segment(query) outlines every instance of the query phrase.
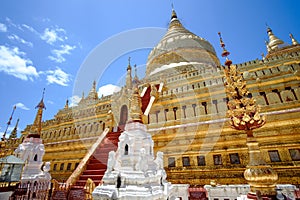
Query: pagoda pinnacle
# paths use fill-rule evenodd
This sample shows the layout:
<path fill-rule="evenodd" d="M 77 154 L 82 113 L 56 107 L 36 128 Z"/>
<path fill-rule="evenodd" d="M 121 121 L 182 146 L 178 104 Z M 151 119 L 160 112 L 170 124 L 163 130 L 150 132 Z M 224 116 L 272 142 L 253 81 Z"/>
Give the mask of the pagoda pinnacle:
<path fill-rule="evenodd" d="M 280 39 L 275 36 L 272 31 L 270 27 L 269 28 L 268 26 L 267 31 L 269 37 L 269 41 L 268 44 L 271 50 L 274 50 L 279 48 L 279 45 L 281 45 L 285 43 Z"/>
<path fill-rule="evenodd" d="M 292 45 L 296 45 L 299 44 L 297 40 L 295 39 L 291 33 L 289 35 L 292 41 Z"/>
<path fill-rule="evenodd" d="M 94 79 L 92 86 L 92 87 L 87 97 L 87 99 L 92 100 L 97 100 L 98 98 L 98 94 L 96 88 L 96 82 Z"/>
<path fill-rule="evenodd" d="M 44 101 L 44 98 L 45 88 L 44 88 L 41 101 L 40 100 L 39 104 L 35 107 L 39 109 L 38 110 L 33 124 L 30 131 L 29 135 L 26 137 L 30 137 L 39 138 L 41 133 L 42 125 L 42 119 L 43 109 L 46 109 L 45 105 L 43 99 Z"/>
<path fill-rule="evenodd" d="M 67 109 L 69 108 L 69 100 L 67 98 L 66 103 L 64 108 Z"/>
<path fill-rule="evenodd" d="M 18 117 L 16 124 L 9 137 L 9 139 L 16 138 L 17 138 L 17 129 L 19 121 L 19 119 Z"/>
<path fill-rule="evenodd" d="M 171 20 L 169 25 L 169 29 L 171 28 L 178 27 L 182 27 L 182 25 L 180 21 L 179 21 L 175 10 L 172 5 L 172 9 Z"/>
<path fill-rule="evenodd" d="M 132 70 L 130 61 L 131 59 L 131 57 L 129 57 L 128 60 L 127 72 L 126 77 L 126 87 L 129 89 L 133 88 L 132 87 L 132 81 L 131 70 Z"/>
<path fill-rule="evenodd" d="M 171 20 L 175 18 L 176 19 L 177 19 L 177 15 L 175 9 L 174 11 L 174 7 L 172 3 L 172 11 Z"/>

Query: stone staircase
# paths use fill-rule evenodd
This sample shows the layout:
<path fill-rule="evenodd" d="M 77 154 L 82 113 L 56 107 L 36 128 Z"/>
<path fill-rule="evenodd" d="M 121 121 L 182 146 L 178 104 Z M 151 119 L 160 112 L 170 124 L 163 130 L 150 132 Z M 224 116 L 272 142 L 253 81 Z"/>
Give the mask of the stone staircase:
<path fill-rule="evenodd" d="M 76 182 L 72 187 L 73 188 L 82 188 L 84 187 L 86 183 L 88 178 L 92 179 L 96 186 L 100 183 L 105 172 L 107 168 L 107 165 L 108 155 L 110 151 L 116 151 L 119 139 L 118 139 L 121 133 L 120 131 L 118 132 L 108 132 L 106 136 L 98 146 L 94 152 L 90 157 L 87 163 L 85 170 L 81 173 Z"/>

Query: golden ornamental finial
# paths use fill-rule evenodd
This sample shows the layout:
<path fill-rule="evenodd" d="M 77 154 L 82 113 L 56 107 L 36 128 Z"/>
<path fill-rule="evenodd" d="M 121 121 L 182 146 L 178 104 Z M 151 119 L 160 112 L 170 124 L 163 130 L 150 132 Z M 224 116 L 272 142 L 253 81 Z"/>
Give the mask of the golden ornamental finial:
<path fill-rule="evenodd" d="M 235 65 L 231 65 L 232 61 L 228 59 L 229 52 L 225 48 L 225 44 L 219 31 L 220 43 L 223 50 L 222 57 L 226 58 L 225 64 L 228 68 L 224 70 L 226 80 L 225 85 L 225 90 L 230 99 L 228 103 L 229 109 L 227 113 L 230 119 L 231 119 L 230 123 L 233 128 L 239 130 L 245 130 L 249 136 L 252 136 L 252 131 L 248 131 L 260 127 L 265 123 L 265 117 L 259 115 L 260 107 L 255 104 L 255 98 L 247 96 L 249 93 L 246 87 L 246 82 L 243 77 L 241 71 L 240 73 Z"/>
<path fill-rule="evenodd" d="M 256 192 L 260 191 L 263 196 L 274 195 L 275 190 L 274 190 L 276 182 L 278 178 L 277 172 L 273 170 L 272 167 L 266 164 L 262 155 L 259 148 L 258 143 L 253 135 L 253 130 L 260 127 L 264 125 L 265 121 L 265 116 L 261 116 L 259 113 L 260 109 L 259 105 L 256 105 L 255 99 L 250 95 L 246 87 L 246 82 L 243 77 L 242 73 L 238 71 L 236 65 L 231 65 L 231 61 L 226 57 L 230 54 L 225 50 L 225 45 L 223 41 L 220 33 L 219 32 L 221 47 L 223 48 L 223 52 L 222 56 L 227 58 L 225 64 L 228 68 L 224 68 L 224 72 L 226 80 L 225 83 L 225 90 L 229 98 L 228 105 L 229 111 L 228 109 L 227 114 L 230 119 L 231 127 L 237 130 L 244 130 L 247 135 L 247 144 L 249 152 L 249 162 L 244 172 L 244 176 L 250 186 L 250 191 L 247 195 L 251 195 Z"/>
<path fill-rule="evenodd" d="M 128 57 L 128 62 L 127 71 L 130 70 L 131 70 L 131 57 Z"/>
<path fill-rule="evenodd" d="M 228 58 L 229 54 L 230 56 L 230 52 L 226 50 L 225 46 L 225 42 L 224 44 L 221 34 L 221 32 L 218 32 L 219 37 L 220 41 L 220 46 L 222 47 L 223 51 L 221 55 L 226 58 L 225 65 L 229 68 L 232 63 L 233 62 L 229 59 Z"/>
<path fill-rule="evenodd" d="M 174 8 L 174 7 L 173 3 L 171 5 L 172 7 L 172 11 L 171 20 L 178 17 L 177 16 L 175 9 Z"/>

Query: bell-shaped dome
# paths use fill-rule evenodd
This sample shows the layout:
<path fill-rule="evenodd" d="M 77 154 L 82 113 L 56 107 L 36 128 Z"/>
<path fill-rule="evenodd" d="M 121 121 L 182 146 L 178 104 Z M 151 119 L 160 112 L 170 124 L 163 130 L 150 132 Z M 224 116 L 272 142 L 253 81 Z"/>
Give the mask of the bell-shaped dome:
<path fill-rule="evenodd" d="M 178 19 L 175 11 L 173 9 L 171 20 L 166 34 L 157 45 L 157 46 L 153 48 L 148 57 L 146 73 L 146 76 L 151 76 L 167 72 L 167 68 L 168 69 L 176 67 L 180 71 L 180 67 L 188 65 L 206 64 L 216 66 L 220 63 L 216 55 L 216 53 L 213 47 L 209 42 L 202 38 L 185 29 L 181 23 Z"/>

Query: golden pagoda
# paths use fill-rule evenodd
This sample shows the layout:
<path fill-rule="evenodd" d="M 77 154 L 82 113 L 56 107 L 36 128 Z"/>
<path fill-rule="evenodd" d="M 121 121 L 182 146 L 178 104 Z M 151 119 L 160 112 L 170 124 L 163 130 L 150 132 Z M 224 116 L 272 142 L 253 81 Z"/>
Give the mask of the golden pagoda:
<path fill-rule="evenodd" d="M 195 188 L 214 182 L 218 184 L 245 184 L 244 173 L 249 163 L 249 151 L 256 151 L 247 144 L 247 135 L 244 128 L 236 130 L 231 127 L 244 127 L 248 124 L 259 126 L 264 122 L 259 113 L 267 117 L 267 123 L 258 129 L 251 129 L 251 133 L 259 145 L 260 155 L 267 165 L 271 166 L 278 175 L 277 183 L 300 185 L 300 71 L 300 46 L 295 38 L 291 34 L 292 44 L 284 44 L 268 27 L 267 53 L 265 57 L 240 63 L 231 64 L 231 71 L 224 72 L 214 48 L 208 41 L 186 29 L 181 23 L 173 8 L 167 32 L 149 54 L 147 62 L 145 78 L 139 80 L 131 78 L 131 67 L 130 60 L 127 68 L 126 85 L 118 92 L 112 95 L 98 98 L 95 81 L 88 95 L 83 97 L 77 106 L 69 107 L 68 103 L 51 119 L 42 122 L 41 136 L 44 142 L 46 152 L 43 160 L 51 162 L 51 174 L 53 178 L 61 182 L 67 181 L 71 175 L 74 181 L 86 167 L 93 147 L 106 128 L 110 133 L 119 132 L 130 118 L 128 108 L 130 108 L 130 97 L 133 91 L 133 81 L 137 82 L 142 106 L 142 119 L 154 141 L 154 152 L 163 151 L 165 167 L 169 183 L 186 183 Z M 237 102 L 230 101 L 226 78 L 231 73 L 238 73 L 238 78 L 234 84 L 247 84 L 247 91 L 243 95 L 249 97 L 243 104 L 248 106 L 246 110 L 248 114 L 236 119 L 234 117 L 241 110 L 231 110 L 232 105 L 237 106 Z M 33 125 L 28 125 L 22 132 L 19 144 L 26 136 Z M 235 113 L 228 119 L 227 114 L 228 108 Z M 12 143 L 11 147 L 16 147 L 18 143 Z M 260 110 L 254 105 L 260 105 Z"/>

